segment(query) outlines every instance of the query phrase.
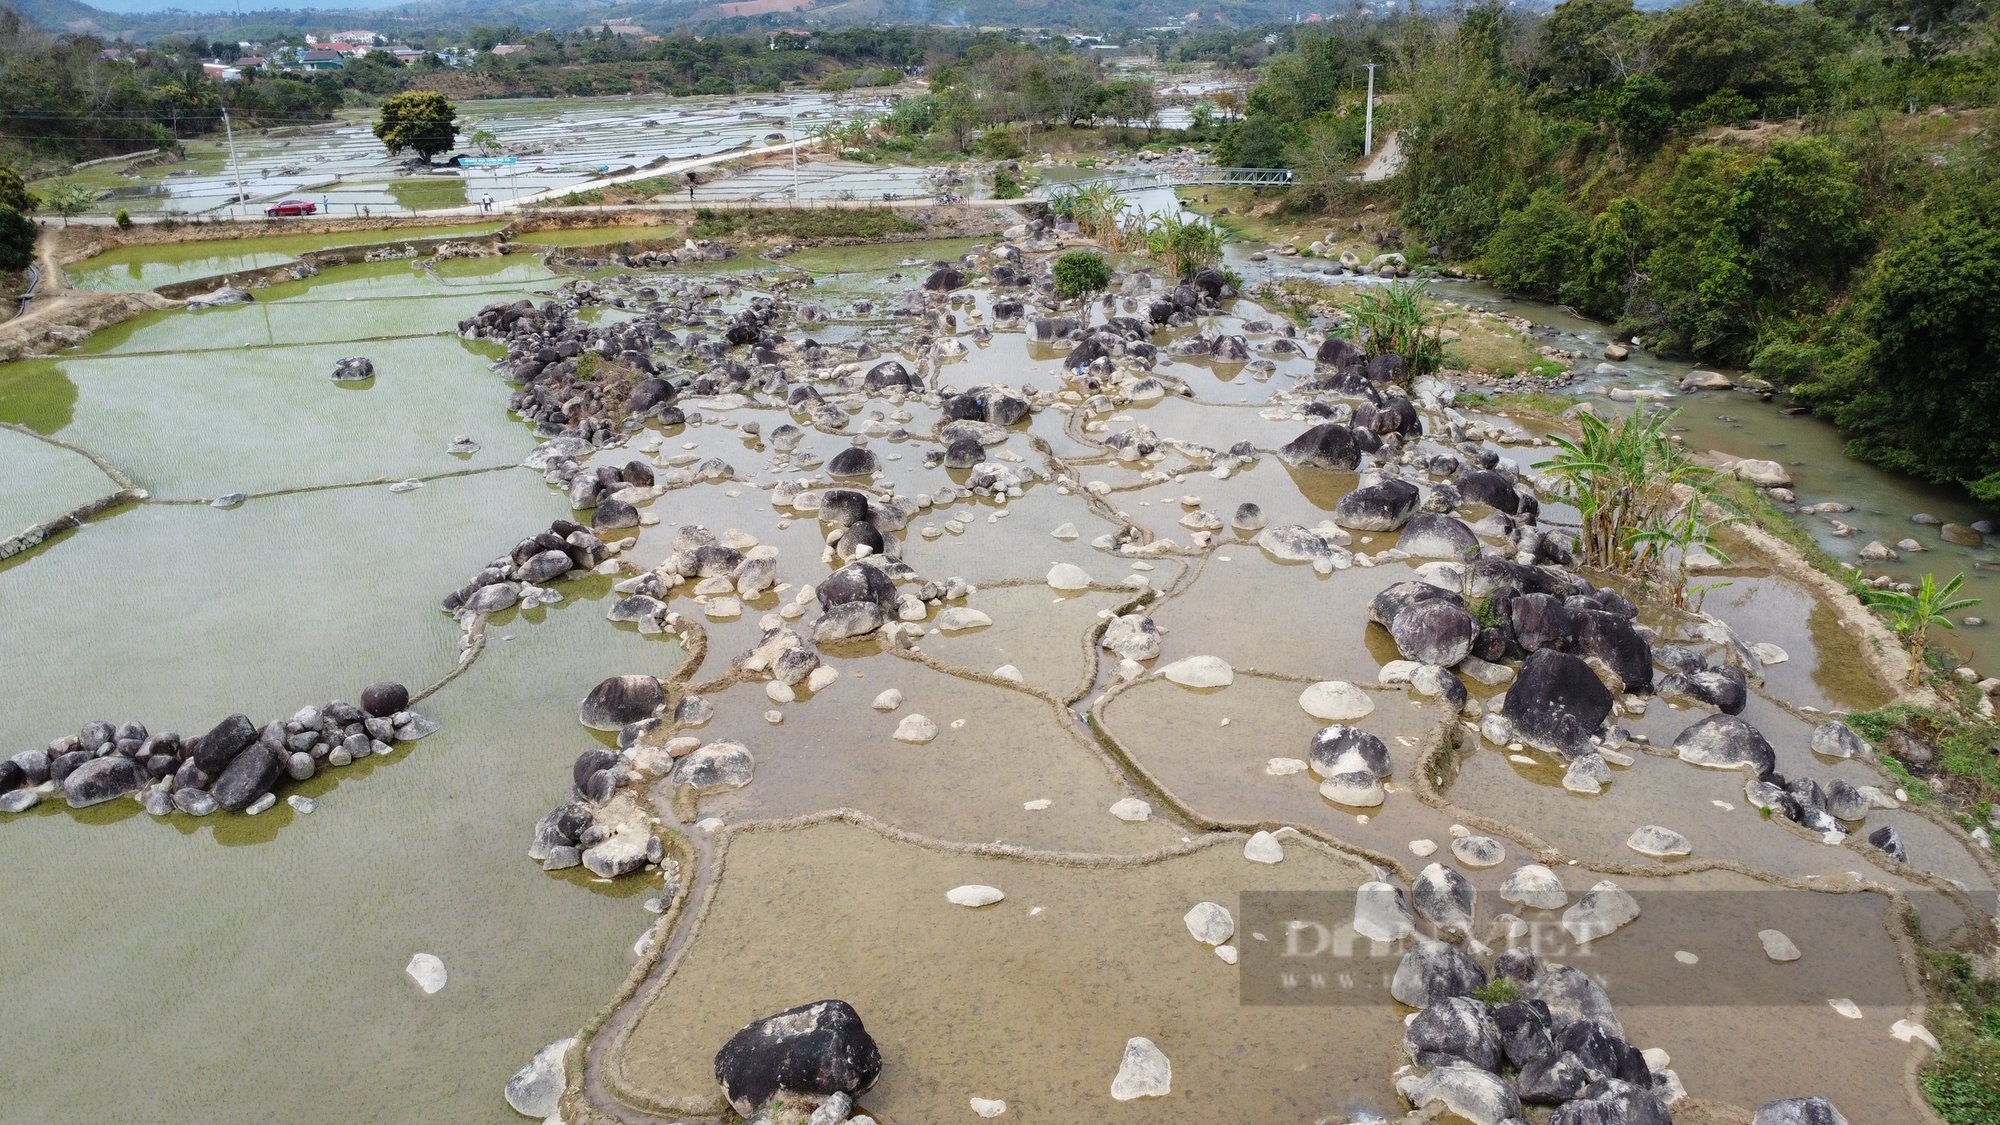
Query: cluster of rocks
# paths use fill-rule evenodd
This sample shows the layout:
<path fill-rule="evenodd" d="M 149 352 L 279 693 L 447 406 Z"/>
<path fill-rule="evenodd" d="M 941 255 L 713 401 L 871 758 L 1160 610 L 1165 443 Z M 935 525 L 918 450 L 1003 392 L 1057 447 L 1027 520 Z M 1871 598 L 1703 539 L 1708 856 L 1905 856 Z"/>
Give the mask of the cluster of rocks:
<path fill-rule="evenodd" d="M 677 527 L 668 556 L 652 570 L 620 581 L 613 589 L 622 596 L 606 613 L 610 621 L 635 623 L 642 633 L 660 633 L 668 628 L 667 602 L 672 590 L 689 581 L 696 582 L 693 593 L 711 619 L 726 620 L 742 615 L 742 601 L 758 597 L 777 584 L 778 548 L 760 544 L 743 532 L 731 530 L 719 537 L 701 524 Z"/>
<path fill-rule="evenodd" d="M 561 596 L 546 588 L 544 584 L 591 572 L 616 552 L 588 529 L 570 520 L 555 520 L 547 530 L 520 541 L 508 554 L 496 557 L 462 587 L 445 596 L 441 604 L 443 611 L 456 615 L 498 612 L 519 604 L 527 608 L 559 601 Z"/>
<path fill-rule="evenodd" d="M 55 739 L 46 750 L 30 750 L 0 762 L 0 812 L 21 813 L 59 790 L 71 808 L 84 808 L 123 797 L 135 797 L 156 817 L 178 812 L 200 817 L 219 810 L 259 814 L 277 801 L 275 790 L 284 780 L 309 781 L 322 767 L 340 767 L 374 754 L 388 754 L 395 743 L 418 740 L 440 729 L 436 721 L 409 709 L 409 694 L 402 684 L 383 682 L 364 689 L 359 707 L 338 699 L 259 727 L 243 714 L 231 715 L 202 736 L 184 739 L 174 732 L 152 732 L 135 720 L 116 726 L 104 719 L 85 724 L 78 734 Z M 295 795 L 292 802 L 310 812 L 311 800 Z"/>
<path fill-rule="evenodd" d="M 727 245 L 703 239 L 689 239 L 680 248 L 649 250 L 634 254 L 615 254 L 610 260 L 623 268 L 659 268 L 680 265 L 724 261 L 737 257 L 737 250 Z M 575 259 L 558 259 L 557 264 L 567 266 L 577 263 Z M 595 268 L 599 263 L 592 261 L 587 268 Z"/>
<path fill-rule="evenodd" d="M 1670 1105 L 1686 1095 L 1663 1055 L 1630 1045 L 1603 989 L 1575 968 L 1541 961 L 1531 950 L 1515 947 L 1498 954 L 1490 972 L 1459 947 L 1439 941 L 1419 941 L 1406 953 L 1395 972 L 1390 990 L 1397 1001 L 1418 1009 L 1407 1022 L 1402 1045 L 1411 1062 L 1392 1077 L 1399 1094 L 1418 1109 L 1440 1102 L 1444 1109 L 1478 1125 L 1505 1125 L 1525 1119 L 1523 1104 L 1554 1106 L 1550 1125 L 1671 1125 Z M 1491 1004 L 1474 994 L 1514 997 Z"/>

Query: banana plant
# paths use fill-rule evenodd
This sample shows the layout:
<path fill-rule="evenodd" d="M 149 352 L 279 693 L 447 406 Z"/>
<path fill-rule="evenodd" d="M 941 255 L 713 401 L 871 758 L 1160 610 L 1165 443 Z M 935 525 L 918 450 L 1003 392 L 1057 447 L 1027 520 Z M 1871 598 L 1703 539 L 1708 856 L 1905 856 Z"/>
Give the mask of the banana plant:
<path fill-rule="evenodd" d="M 1911 593 L 1890 589 L 1868 590 L 1864 596 L 1867 604 L 1883 612 L 1913 658 L 1910 681 L 1913 685 L 1919 682 L 1930 642 L 1929 629 L 1936 625 L 1950 630 L 1955 626 L 1946 614 L 1979 604 L 1980 598 L 1956 598 L 1964 579 L 1962 572 L 1939 586 L 1933 574 L 1926 573 Z"/>

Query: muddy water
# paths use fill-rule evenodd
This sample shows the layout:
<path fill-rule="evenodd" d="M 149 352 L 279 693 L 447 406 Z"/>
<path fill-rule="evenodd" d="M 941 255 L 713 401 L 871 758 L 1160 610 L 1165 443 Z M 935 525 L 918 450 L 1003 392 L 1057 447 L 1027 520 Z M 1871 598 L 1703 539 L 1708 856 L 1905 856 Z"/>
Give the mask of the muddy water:
<path fill-rule="evenodd" d="M 308 251 L 344 246 L 446 236 L 469 237 L 488 234 L 500 227 L 496 222 L 482 225 L 409 227 L 385 231 L 364 231 L 325 235 L 282 235 L 217 242 L 192 242 L 151 246 L 135 246 L 106 251 L 64 269 L 74 288 L 94 290 L 141 290 L 193 279 L 281 265 Z"/>
<path fill-rule="evenodd" d="M 1559 788 L 1560 766 L 1468 737 L 1444 810 L 1416 798 L 1418 759 L 1445 719 L 1434 703 L 1372 685 L 1393 643 L 1364 621 L 1376 590 L 1413 575 L 1404 562 L 1324 575 L 1221 531 L 1212 550 L 1116 557 L 1091 544 L 1123 523 L 1187 547 L 1201 512 L 1256 502 L 1272 524 L 1318 524 L 1360 478 L 1291 470 L 1269 455 L 1306 426 L 1297 401 L 1278 399 L 1311 364 L 1163 361 L 1190 394 L 1087 419 L 1047 404 L 986 457 L 997 463 L 1105 483 L 1103 508 L 1075 488 L 1032 480 L 1021 496 L 939 500 L 913 517 L 887 548 L 926 578 L 979 586 L 963 603 L 993 623 L 950 634 L 930 605 L 914 652 L 830 643 L 820 652 L 838 676 L 786 699 L 755 677 L 710 692 L 715 717 L 693 734 L 749 746 L 752 781 L 698 800 L 686 841 L 701 864 L 694 907 L 662 933 L 675 957 L 589 1048 L 591 1094 L 688 1113 L 715 1109 L 713 1051 L 736 1027 L 828 995 L 861 1009 L 888 1063 L 861 1104 L 886 1122 L 942 1120 L 1000 1097 L 1024 1120 L 1309 1120 L 1398 1110 L 1400 1008 L 1240 1004 L 1240 980 L 1212 951 L 1192 941 L 1180 916 L 1261 889 L 1320 891 L 1348 911 L 1365 868 L 1290 834 L 1277 866 L 1247 862 L 1240 836 L 1204 844 L 1203 825 L 1289 826 L 1343 843 L 1405 879 L 1430 859 L 1413 842 L 1448 845 L 1460 818 L 1497 822 L 1508 859 L 1466 872 L 1487 922 L 1533 839 L 1576 861 L 1562 879 L 1572 895 L 1636 858 L 1622 843 L 1636 825 L 1655 822 L 1687 834 L 1695 860 L 1617 876 L 1645 906 L 1591 963 L 1640 1046 L 1663 1046 L 1695 1096 L 1749 1105 L 1797 1093 L 1826 1093 L 1857 1123 L 1906 1116 L 1899 1080 L 1904 1051 L 1886 1025 L 1908 1010 L 1880 896 L 1797 893 L 1780 908 L 1771 882 L 1690 870 L 1715 857 L 1765 874 L 1852 886 L 1852 871 L 1910 894 L 1931 937 L 1949 937 L 1963 916 L 1933 888 L 1765 820 L 1742 800 L 1742 779 L 1643 754 L 1585 800 Z M 23 1119 L 288 1120 L 326 1117 L 328 1103 L 372 1120 L 513 1120 L 499 1090 L 538 1046 L 582 1027 L 636 958 L 660 875 L 546 874 L 522 857 L 535 819 L 568 796 L 571 760 L 612 741 L 577 727 L 576 701 L 614 674 L 668 675 L 682 649 L 603 618 L 617 597 L 610 574 L 558 583 L 561 605 L 493 615 L 471 668 L 422 705 L 444 730 L 299 788 L 324 801 L 310 817 L 282 805 L 260 817 L 168 818 L 170 827 L 116 801 L 76 814 L 52 802 L 0 825 L 22 857 L 24 909 L 0 920 L 22 970 L 0 979 L 7 1088 L 48 1090 Z M 529 257 L 342 268 L 260 292 L 253 305 L 142 318 L 55 357 L 0 368 L 0 418 L 97 449 L 161 502 L 243 492 L 242 506 L 150 502 L 102 519 L 0 567 L 12 643 L 0 674 L 34 703 L 0 717 L 9 745 L 35 746 L 90 719 L 137 717 L 189 733 L 241 708 L 256 718 L 395 678 L 421 685 L 458 659 L 460 628 L 436 600 L 522 536 L 572 512 L 531 472 L 511 468 L 534 444 L 491 369 L 492 343 L 460 340 L 458 319 L 490 302 L 554 290 L 559 281 Z M 853 395 L 854 421 L 781 457 L 762 436 L 793 417 L 769 400 L 687 399 L 702 423 L 644 431 L 587 459 L 593 466 L 723 459 L 728 478 L 661 495 L 642 509 L 653 522 L 608 535 L 633 574 L 671 552 L 676 528 L 734 531 L 779 551 L 779 586 L 732 611 L 691 583 L 675 589 L 669 607 L 706 631 L 699 681 L 724 676 L 828 562 L 827 526 L 766 492 L 860 440 L 881 457 L 881 473 L 850 484 L 935 498 L 968 471 L 925 468 L 940 413 L 934 402 Z M 1796 585 L 1747 576 L 1709 593 L 1709 608 L 1792 660 L 1768 669 L 1766 690 L 1798 707 L 1865 707 L 1876 701 L 1849 640 Z M 756 280 L 816 274 L 837 323 L 785 326 L 829 343 L 865 338 L 916 367 L 903 327 L 876 315 L 844 316 L 854 299 L 892 300 L 925 271 L 902 263 L 957 259 L 974 243 L 865 247 L 709 273 L 747 286 L 719 302 L 742 308 Z M 1376 710 L 1358 722 L 1391 748 L 1387 801 L 1374 810 L 1320 798 L 1311 774 L 1273 771 L 1271 758 L 1303 758 L 1319 725 L 1297 702 L 1306 682 L 1334 677 L 1365 685 Z M 1152 591 L 1164 652 L 1148 672 L 1192 654 L 1220 656 L 1238 669 L 1225 689 L 1187 690 L 1154 675 L 1105 695 L 1115 662 L 1088 646 L 1101 616 Z M 0 453 L 31 494 L 0 514 L 41 516 L 99 486 L 76 455 L 0 430 Z M 1061 386 L 1058 352 L 1003 332 L 935 368 L 938 383 Z M 1961 840 L 1908 810 L 1872 812 L 1863 828 L 1895 823 L 1919 867 L 1965 882 L 1982 908 L 1995 894 Z M 1151 426 L 1161 436 L 1266 454 L 1222 479 L 1175 453 L 1120 463 L 1097 446 L 1106 433 Z M 1760 696 L 1747 714 L 1778 744 L 1781 771 L 1882 783 L 1865 763 L 1817 761 L 1806 748 L 1809 721 Z M 1174 1061 L 1174 1095 L 1113 1103 L 1108 1086 L 1126 1037 L 1151 1036 Z M 254 1108 L 158 1084 L 163 1065 L 225 1075 L 231 1088 L 274 1090 Z M 126 1052 L 77 1101 L 78 1059 L 96 1043 L 171 1043 L 165 1052 Z M 1659 1001 L 1676 949 L 1700 944 L 1703 993 Z M 1698 716 L 1657 702 L 1627 726 L 1663 746 Z M 1809 950 L 1783 968 L 1763 960 L 1754 932 L 1774 919 Z M 451 982 L 426 998 L 401 974 L 414 952 L 445 960 Z M 1004 888 L 1000 906 L 949 906 L 942 892 L 964 882 Z M 332 362 L 367 354 L 379 370 L 371 384 L 335 386 Z M 774 823 L 843 807 L 881 820 L 777 829 Z M 1061 593 L 1041 579 L 1057 563 L 1083 567 L 1097 588 Z M 1224 332 L 1268 315 L 1247 301 L 1210 321 Z M 990 311 L 993 294 L 968 292 L 960 332 Z M 1715 982 L 1751 981 L 1757 1003 L 1717 998 Z M 937 738 L 903 743 L 897 724 L 922 714 Z M 1851 993 L 1867 1018 L 1853 1025 L 1824 1001 Z M 656 788 L 652 810 L 671 826 L 686 808 Z M 1356 550 L 1393 547 L 1396 533 L 1355 533 Z M 1038 854 L 976 856 L 966 846 L 1034 848 Z M 1110 809 L 1131 798 L 1151 815 L 1128 821 Z M 460 456 L 444 446 L 460 432 L 483 448 Z M 885 688 L 903 693 L 890 711 L 870 705 Z M 384 482 L 418 478 L 424 487 L 392 493 Z"/>

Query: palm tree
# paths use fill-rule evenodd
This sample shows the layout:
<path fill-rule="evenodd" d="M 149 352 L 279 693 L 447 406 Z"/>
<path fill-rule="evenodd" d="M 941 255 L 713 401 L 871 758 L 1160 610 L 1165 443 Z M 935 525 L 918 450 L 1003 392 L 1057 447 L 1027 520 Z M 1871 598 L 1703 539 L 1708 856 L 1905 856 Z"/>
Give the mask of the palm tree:
<path fill-rule="evenodd" d="M 1980 598 L 1954 598 L 1964 581 L 1962 572 L 1939 587 L 1933 574 L 1926 573 L 1913 593 L 1894 590 L 1869 590 L 1864 596 L 1867 604 L 1886 613 L 1894 630 L 1909 650 L 1913 659 L 1910 681 L 1913 685 L 1919 682 L 1929 642 L 1929 629 L 1935 625 L 1950 629 L 1955 626 L 1945 614 L 1979 604 Z"/>

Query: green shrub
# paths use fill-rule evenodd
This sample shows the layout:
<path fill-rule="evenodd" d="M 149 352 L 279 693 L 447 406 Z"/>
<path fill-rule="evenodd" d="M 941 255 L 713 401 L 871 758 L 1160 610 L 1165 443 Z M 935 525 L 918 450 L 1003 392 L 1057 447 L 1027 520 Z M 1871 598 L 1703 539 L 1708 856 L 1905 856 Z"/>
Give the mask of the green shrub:
<path fill-rule="evenodd" d="M 9 205 L 0 202 L 0 270 L 23 270 L 32 263 L 38 231 L 34 222 Z"/>
<path fill-rule="evenodd" d="M 1023 197 L 1024 193 L 1021 183 L 1013 174 L 1004 169 L 996 169 L 993 176 L 992 195 L 994 199 L 1015 199 Z"/>
<path fill-rule="evenodd" d="M 1566 275 L 1583 264 L 1586 226 L 1555 189 L 1542 189 L 1533 194 L 1524 208 L 1506 214 L 1486 244 L 1485 267 L 1496 285 L 1509 292 L 1550 300 L 1557 299 L 1563 288 Z"/>
<path fill-rule="evenodd" d="M 134 224 L 128 210 L 121 208 L 115 213 L 114 220 L 117 227 L 122 230 L 130 230 Z"/>
<path fill-rule="evenodd" d="M 1102 254 L 1083 250 L 1073 250 L 1060 255 L 1053 264 L 1053 273 L 1056 292 L 1062 297 L 1079 298 L 1101 291 L 1109 285 L 1111 272 L 1108 262 Z"/>

